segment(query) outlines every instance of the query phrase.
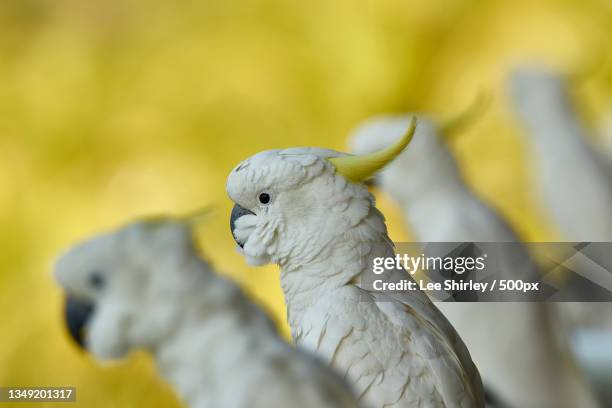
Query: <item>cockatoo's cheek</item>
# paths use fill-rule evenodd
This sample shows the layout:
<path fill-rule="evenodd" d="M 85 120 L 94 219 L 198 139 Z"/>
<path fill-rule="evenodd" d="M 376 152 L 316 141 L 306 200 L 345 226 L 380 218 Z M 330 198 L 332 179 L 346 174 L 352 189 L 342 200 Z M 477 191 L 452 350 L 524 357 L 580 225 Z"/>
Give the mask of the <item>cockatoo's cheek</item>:
<path fill-rule="evenodd" d="M 111 362 L 119 360 L 125 357 L 128 351 L 128 347 L 110 336 L 100 336 L 91 331 L 86 340 L 88 351 L 100 362 Z"/>
<path fill-rule="evenodd" d="M 236 227 L 238 228 L 234 229 L 233 233 L 235 240 L 238 244 L 240 246 L 244 247 L 247 243 L 250 237 L 254 231 L 256 227 L 246 227 L 242 228 L 240 227 Z"/>
<path fill-rule="evenodd" d="M 262 266 L 272 262 L 268 253 L 266 245 L 261 240 L 255 239 L 256 237 L 255 235 L 251 240 L 247 241 L 243 249 L 243 254 L 245 257 L 247 263 L 251 266 Z"/>
<path fill-rule="evenodd" d="M 237 242 L 239 246 L 244 247 L 247 243 L 248 240 L 255 230 L 257 226 L 258 217 L 255 215 L 245 215 L 238 218 L 232 220 L 231 224 L 233 228 L 232 233 L 236 242 Z"/>
<path fill-rule="evenodd" d="M 238 251 L 244 256 L 247 263 L 252 266 L 261 266 L 271 262 L 271 258 L 268 249 L 270 242 L 270 223 L 259 216 L 252 214 L 248 214 L 234 220 L 233 224 L 234 228 L 233 233 L 236 240 L 240 247 Z"/>
<path fill-rule="evenodd" d="M 121 359 L 129 352 L 129 346 L 126 335 L 129 329 L 129 320 L 125 305 L 109 301 L 109 303 L 100 306 L 91 322 L 86 335 L 86 347 L 99 361 L 109 361 Z"/>

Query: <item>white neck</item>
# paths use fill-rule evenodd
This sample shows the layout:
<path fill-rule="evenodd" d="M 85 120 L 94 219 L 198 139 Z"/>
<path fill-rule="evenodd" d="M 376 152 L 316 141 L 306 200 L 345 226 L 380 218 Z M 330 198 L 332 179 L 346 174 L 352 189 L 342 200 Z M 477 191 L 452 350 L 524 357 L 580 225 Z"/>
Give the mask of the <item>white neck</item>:
<path fill-rule="evenodd" d="M 195 269 L 194 273 L 199 274 L 199 278 L 186 285 L 181 293 L 176 292 L 175 324 L 173 332 L 157 344 L 152 350 L 160 372 L 168 381 L 174 385 L 189 406 L 202 406 L 202 400 L 219 405 L 226 397 L 217 394 L 225 388 L 240 382 L 237 369 L 262 353 L 263 348 L 282 344 L 271 321 L 256 307 L 249 302 L 237 286 L 224 279 L 208 271 L 208 267 L 197 259 L 187 267 Z M 249 347 L 242 346 L 249 343 Z"/>
<path fill-rule="evenodd" d="M 281 266 L 281 284 L 287 304 L 289 325 L 293 328 L 298 324 L 304 311 L 308 308 L 312 301 L 327 296 L 333 296 L 337 289 L 349 285 L 358 285 L 363 274 L 368 271 L 373 257 L 394 257 L 394 249 L 392 243 L 388 237 L 383 215 L 372 205 L 366 218 L 347 231 L 338 231 L 331 241 L 313 261 L 305 264 L 297 265 L 289 264 Z"/>

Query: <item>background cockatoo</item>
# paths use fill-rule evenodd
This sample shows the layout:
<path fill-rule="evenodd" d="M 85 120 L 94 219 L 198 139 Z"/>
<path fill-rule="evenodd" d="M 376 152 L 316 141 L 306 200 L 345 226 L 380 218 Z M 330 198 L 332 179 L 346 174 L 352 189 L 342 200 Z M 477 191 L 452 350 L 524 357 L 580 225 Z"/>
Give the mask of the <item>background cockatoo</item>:
<path fill-rule="evenodd" d="M 607 162 L 601 148 L 595 146 L 579 116 L 572 100 L 568 75 L 542 69 L 525 67 L 515 71 L 509 82 L 509 91 L 512 105 L 522 126 L 533 161 L 534 182 L 545 209 L 566 240 L 573 242 L 586 242 L 597 241 L 612 242 L 612 164 Z M 581 340 L 574 343 L 576 351 L 585 365 L 594 373 L 595 379 L 607 396 L 608 401 L 612 401 L 611 385 L 612 359 L 612 303 L 581 303 L 575 302 L 559 304 L 563 319 L 569 330 L 578 330 L 579 340 L 595 331 L 597 341 L 591 342 Z M 598 276 L 608 288 L 612 287 L 612 276 L 608 270 Z M 612 253 L 599 253 L 601 265 L 612 265 Z M 593 358 L 593 349 L 601 350 L 605 356 Z M 607 347 L 601 348 L 594 345 L 608 343 Z M 603 361 L 608 366 L 604 369 L 600 366 Z"/>
<path fill-rule="evenodd" d="M 199 257 L 188 222 L 159 219 L 133 223 L 116 231 L 97 236 L 76 246 L 60 258 L 56 266 L 56 277 L 67 294 L 66 317 L 71 336 L 99 360 L 122 358 L 132 349 L 143 348 L 152 352 L 161 375 L 171 383 L 189 406 L 201 408 L 220 407 L 228 408 L 311 407 L 349 408 L 357 406 L 356 400 L 343 381 L 313 357 L 294 349 L 279 338 L 272 322 L 259 308 L 250 302 L 236 285 L 212 272 L 211 266 Z"/>
<path fill-rule="evenodd" d="M 533 68 L 522 68 L 513 74 L 509 86 L 513 107 L 524 129 L 533 158 L 535 182 L 538 190 L 551 218 L 568 240 L 579 242 L 604 241 L 612 241 L 612 174 L 602 155 L 593 148 L 584 127 L 575 111 L 565 79 L 563 75 Z"/>
<path fill-rule="evenodd" d="M 552 72 L 526 68 L 515 72 L 510 83 L 510 90 L 514 108 L 524 128 L 533 157 L 537 190 L 541 192 L 544 206 L 567 240 L 574 242 L 612 241 L 612 165 L 606 162 L 600 151 L 595 149 L 574 108 L 566 80 L 563 75 Z M 612 305 L 591 303 L 582 305 L 576 303 L 566 310 L 576 326 L 597 326 L 603 324 L 612 330 Z M 612 264 L 612 254 L 602 254 L 608 264 Z M 607 280 L 612 286 L 612 276 Z"/>
<path fill-rule="evenodd" d="M 567 357 L 567 350 L 555 334 L 553 317 L 549 305 L 529 302 L 477 303 L 440 302 L 436 304 L 456 328 L 468 347 L 481 374 L 487 390 L 511 407 L 543 408 L 548 407 L 596 407 L 590 391 Z M 434 122 L 421 117 L 414 139 L 409 147 L 376 178 L 377 184 L 400 204 L 411 231 L 420 242 L 515 242 L 511 247 L 512 252 L 520 251 L 517 236 L 498 213 L 475 194 L 464 182 L 457 162 L 446 145 L 451 129 L 443 132 Z M 409 122 L 409 116 L 381 116 L 369 120 L 357 128 L 350 137 L 352 151 L 361 154 L 376 150 L 397 140 L 405 131 Z M 530 262 L 528 251 L 522 248 L 525 264 L 505 263 L 502 257 L 497 267 L 498 277 L 507 279 L 530 278 L 538 269 Z"/>
<path fill-rule="evenodd" d="M 424 293 L 419 291 L 386 294 L 374 291 L 362 284 L 363 277 L 370 272 L 373 258 L 394 256 L 394 248 L 388 236 L 383 216 L 375 206 L 374 199 L 362 182 L 387 164 L 406 147 L 414 131 L 415 121 L 402 140 L 384 150 L 365 156 L 350 156 L 331 150 L 312 148 L 295 148 L 267 151 L 254 155 L 238 165 L 228 177 L 227 192 L 235 204 L 231 219 L 232 231 L 248 262 L 254 266 L 273 261 L 281 267 L 281 283 L 287 306 L 288 320 L 295 343 L 317 353 L 345 375 L 363 401 L 374 407 L 482 407 L 484 403 L 481 380 L 466 348 L 454 329 Z M 390 280 L 411 279 L 403 269 L 387 275 Z"/>

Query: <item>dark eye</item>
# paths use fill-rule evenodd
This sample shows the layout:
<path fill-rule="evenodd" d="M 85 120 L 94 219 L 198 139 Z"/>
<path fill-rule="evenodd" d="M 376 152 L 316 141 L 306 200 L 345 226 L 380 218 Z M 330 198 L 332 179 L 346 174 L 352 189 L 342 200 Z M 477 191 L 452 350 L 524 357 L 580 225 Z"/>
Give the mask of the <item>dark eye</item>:
<path fill-rule="evenodd" d="M 270 194 L 266 193 L 260 193 L 258 197 L 258 199 L 260 203 L 265 205 L 270 203 L 271 199 L 271 198 Z"/>
<path fill-rule="evenodd" d="M 105 281 L 104 277 L 102 273 L 98 271 L 93 271 L 95 272 L 91 272 L 88 279 L 91 286 L 96 289 L 100 289 L 104 287 L 105 285 Z"/>

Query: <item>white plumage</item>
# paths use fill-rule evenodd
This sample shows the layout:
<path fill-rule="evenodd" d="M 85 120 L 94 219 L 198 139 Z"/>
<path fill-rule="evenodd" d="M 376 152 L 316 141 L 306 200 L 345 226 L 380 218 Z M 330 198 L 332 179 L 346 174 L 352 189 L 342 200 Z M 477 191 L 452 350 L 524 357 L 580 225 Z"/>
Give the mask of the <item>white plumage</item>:
<path fill-rule="evenodd" d="M 361 286 L 360 281 L 369 270 L 374 257 L 394 256 L 394 248 L 388 237 L 383 215 L 375 207 L 374 199 L 363 184 L 350 182 L 326 159 L 344 155 L 330 150 L 307 148 L 265 151 L 244 161 L 230 173 L 227 185 L 228 194 L 236 204 L 232 219 L 233 232 L 248 262 L 255 265 L 273 261 L 281 266 L 281 282 L 288 310 L 288 319 L 295 342 L 315 352 L 344 374 L 364 402 L 373 407 L 483 407 L 482 386 L 479 375 L 463 343 L 447 320 L 422 292 L 409 292 L 387 296 Z M 411 279 L 403 270 L 399 270 L 388 280 Z"/>
<path fill-rule="evenodd" d="M 566 359 L 566 351 L 553 330 L 553 319 L 549 305 L 537 303 L 436 303 L 456 328 L 466 343 L 480 371 L 485 385 L 511 407 L 592 407 L 594 402 L 582 379 Z M 456 161 L 446 146 L 446 142 L 432 121 L 421 118 L 411 145 L 377 177 L 378 184 L 400 204 L 411 230 L 420 242 L 517 242 L 517 236 L 498 213 L 474 194 L 464 182 Z M 351 135 L 352 151 L 363 154 L 391 143 L 402 135 L 408 125 L 408 116 L 381 116 L 367 121 Z M 511 279 L 535 277 L 536 266 L 526 261 L 522 270 L 517 269 L 517 264 L 503 263 L 503 258 L 499 258 L 499 278 Z M 527 251 L 523 250 L 525 260 L 530 259 Z"/>
<path fill-rule="evenodd" d="M 514 108 L 526 132 L 528 142 L 533 159 L 535 182 L 543 202 L 553 221 L 561 230 L 567 239 L 578 242 L 603 241 L 612 241 L 612 175 L 602 156 L 591 145 L 586 132 L 574 109 L 565 81 L 561 75 L 541 70 L 525 68 L 514 73 L 510 83 L 510 91 Z"/>
<path fill-rule="evenodd" d="M 515 111 L 523 127 L 532 158 L 535 176 L 534 182 L 544 208 L 550 213 L 550 218 L 567 240 L 575 242 L 586 241 L 612 241 L 612 159 L 612 132 L 608 133 L 604 123 L 602 146 L 596 146 L 582 123 L 572 100 L 569 82 L 565 76 L 559 73 L 536 68 L 523 67 L 514 73 L 509 84 L 511 100 Z M 612 306 L 608 303 L 588 303 L 576 302 L 559 304 L 559 309 L 568 332 L 573 333 L 574 347 L 584 366 L 590 369 L 592 375 L 599 376 L 600 367 L 605 365 L 607 360 L 604 356 L 593 358 L 597 349 L 604 353 L 608 351 L 585 342 L 584 338 L 603 338 L 609 343 L 612 326 Z M 610 403 L 609 382 L 598 380 L 602 393 Z M 612 264 L 612 254 L 603 252 L 598 255 L 608 265 Z M 610 287 L 612 278 L 608 272 L 597 276 Z M 610 378 L 606 369 L 602 377 Z"/>
<path fill-rule="evenodd" d="M 71 298 L 90 305 L 92 315 L 80 322 L 84 325 L 84 346 L 100 360 L 120 358 L 133 349 L 142 348 L 152 351 L 161 375 L 169 381 L 190 407 L 204 408 L 219 407 L 227 408 L 314 407 L 345 408 L 357 406 L 356 400 L 343 381 L 311 356 L 294 349 L 280 339 L 273 324 L 259 308 L 250 302 L 236 285 L 214 273 L 209 265 L 198 256 L 189 227 L 184 223 L 168 220 L 157 220 L 131 224 L 117 231 L 95 237 L 73 248 L 59 260 L 56 266 L 56 277 Z M 80 333 L 75 330 L 74 335 L 79 339 Z"/>
<path fill-rule="evenodd" d="M 601 150 L 594 148 L 573 104 L 568 85 L 562 74 L 534 68 L 523 68 L 515 72 L 510 81 L 509 89 L 515 111 L 523 127 L 533 160 L 534 180 L 537 190 L 541 195 L 542 204 L 566 239 L 573 242 L 612 242 L 612 164 L 606 162 Z M 612 305 L 605 303 L 573 303 L 561 305 L 567 324 L 573 328 L 584 326 L 612 328 Z M 603 254 L 610 264 L 611 254 Z M 612 282 L 611 276 L 604 276 L 608 283 Z"/>

